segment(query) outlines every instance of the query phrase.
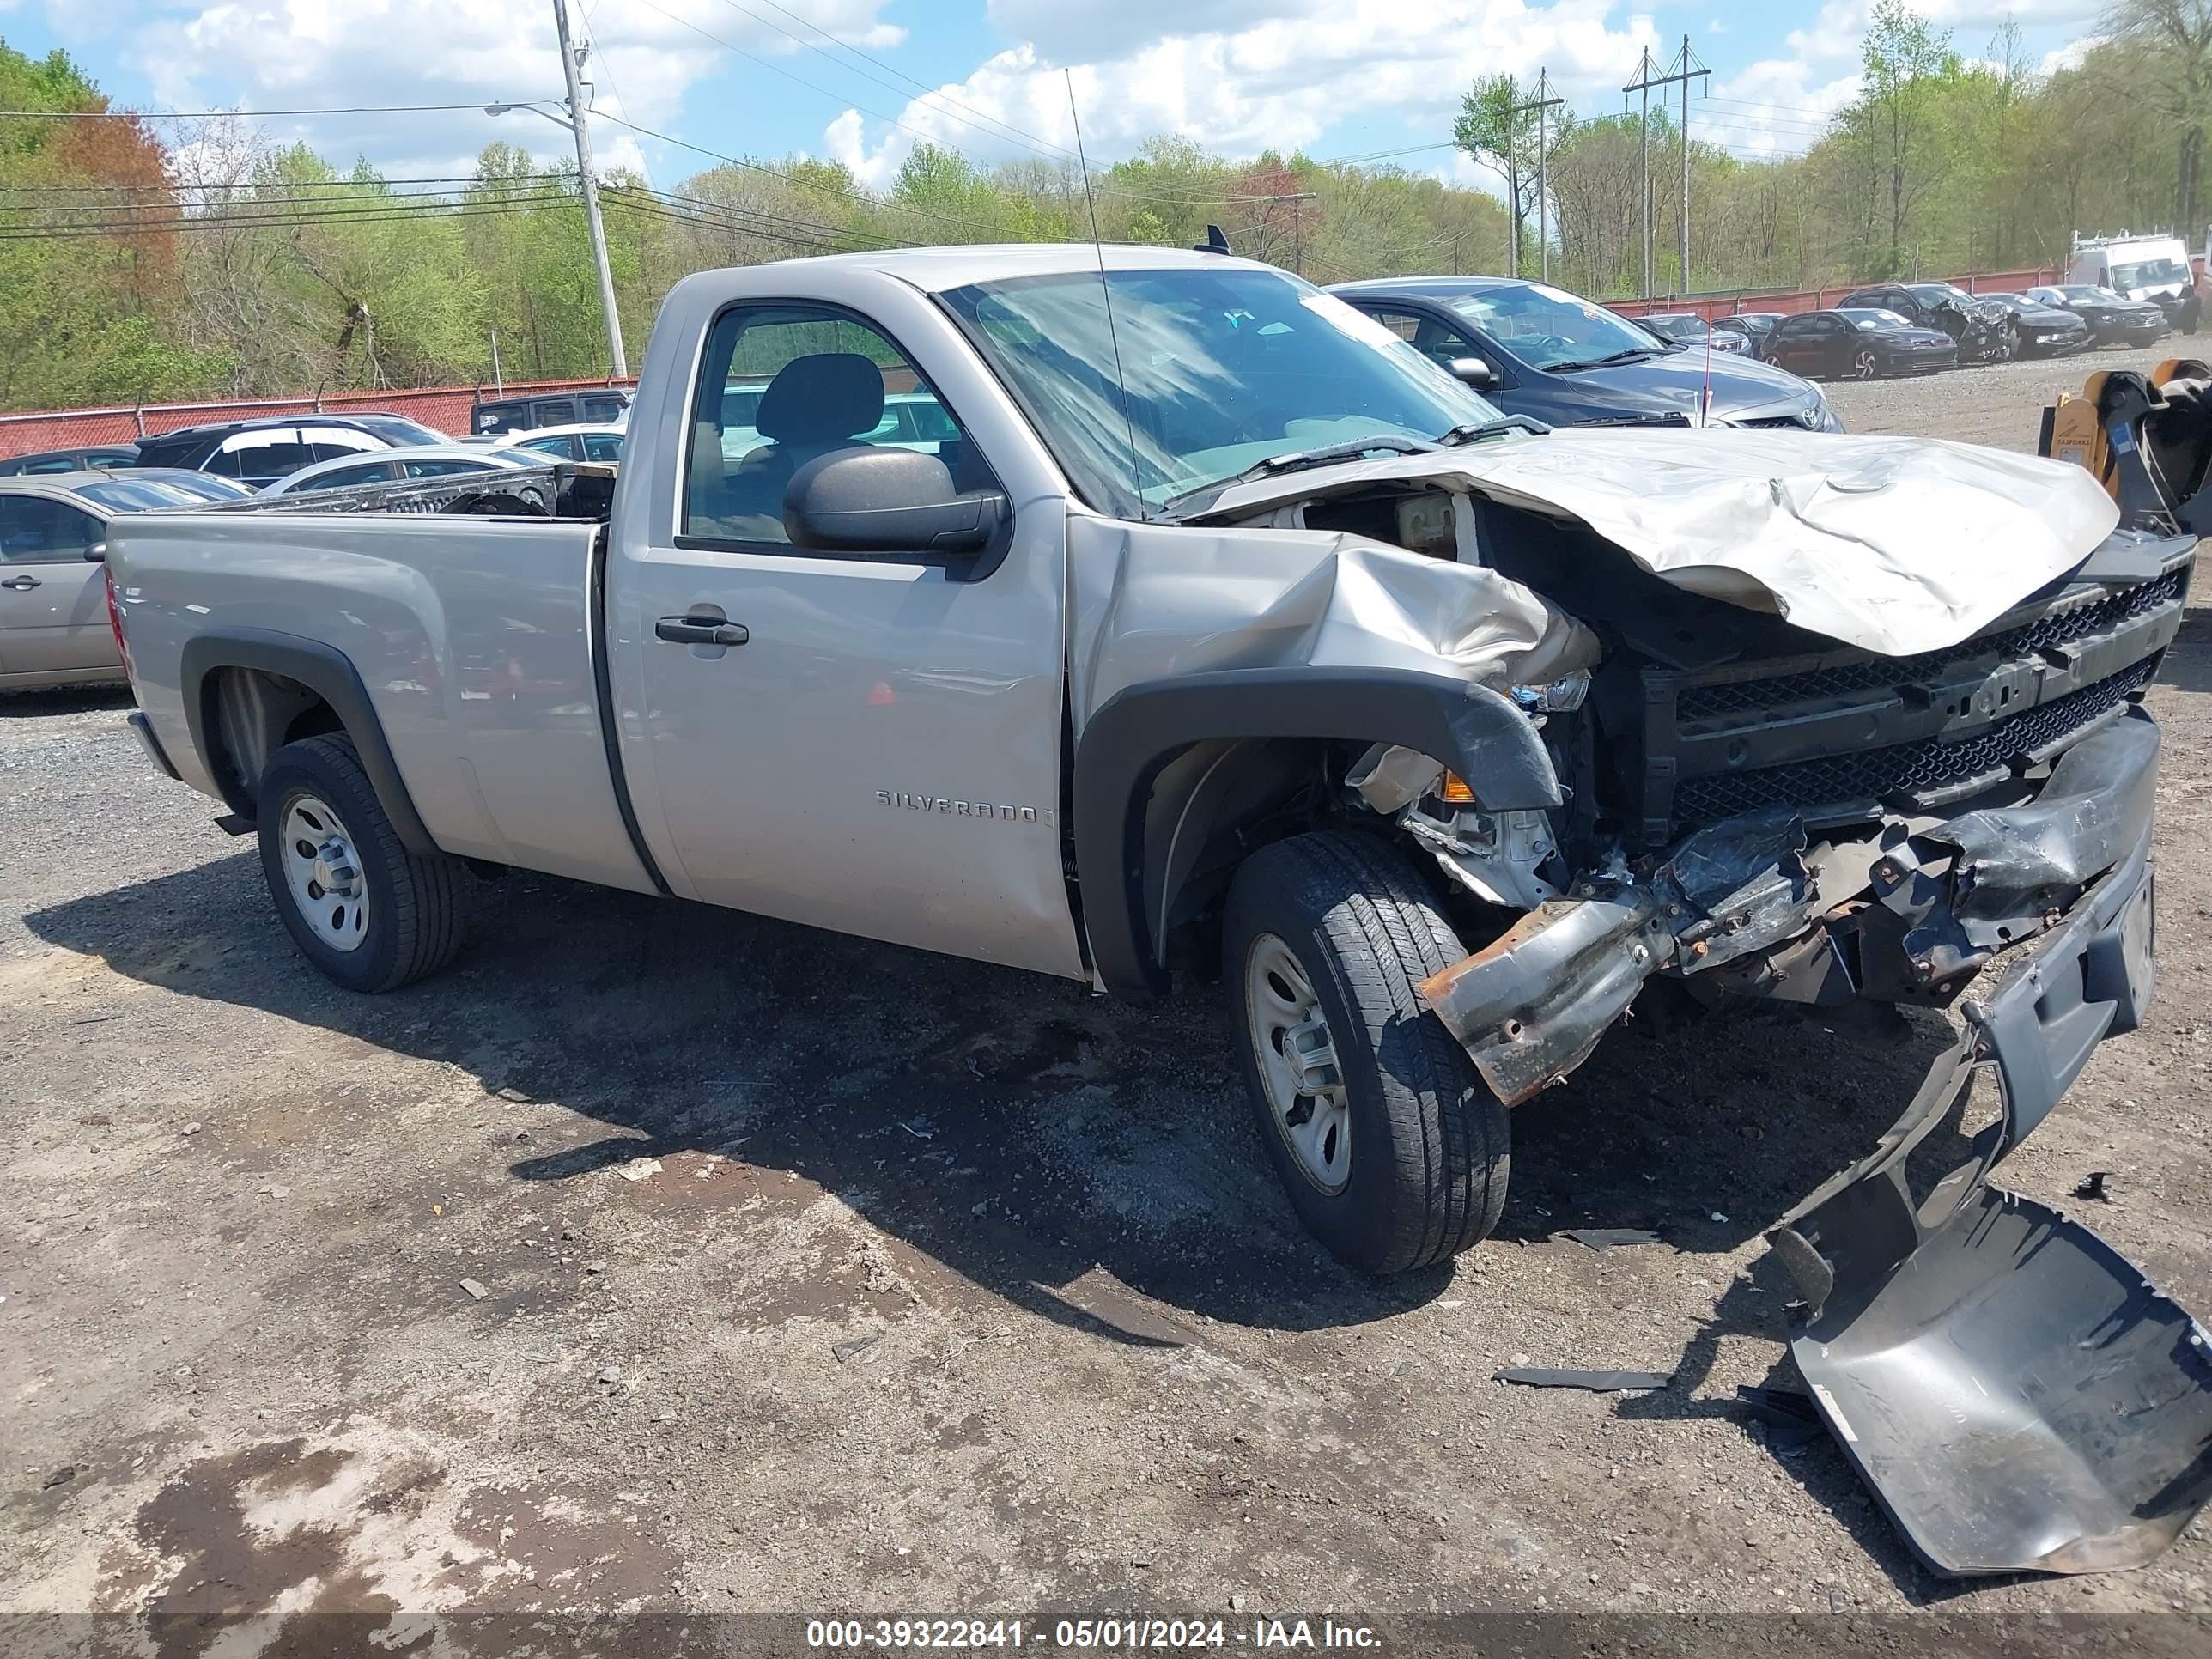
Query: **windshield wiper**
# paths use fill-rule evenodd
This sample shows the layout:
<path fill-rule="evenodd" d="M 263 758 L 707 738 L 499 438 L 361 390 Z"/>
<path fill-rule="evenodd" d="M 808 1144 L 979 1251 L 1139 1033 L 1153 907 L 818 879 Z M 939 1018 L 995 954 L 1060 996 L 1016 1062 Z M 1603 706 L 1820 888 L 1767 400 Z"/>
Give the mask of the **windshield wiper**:
<path fill-rule="evenodd" d="M 1637 360 L 1660 354 L 1660 348 L 1636 346 L 1597 359 L 1570 362 L 1548 365 L 1550 372 L 1573 372 Z"/>
<path fill-rule="evenodd" d="M 1547 423 L 1524 415 L 1514 414 L 1490 421 L 1462 422 L 1451 428 L 1436 441 L 1439 447 L 1452 447 L 1516 430 L 1540 435 L 1549 434 L 1553 428 Z"/>
<path fill-rule="evenodd" d="M 1310 450 L 1286 452 L 1262 459 L 1238 473 L 1170 497 L 1162 503 L 1158 511 L 1170 514 L 1199 496 L 1221 494 L 1237 484 L 1255 481 L 1278 474 L 1360 459 L 1378 451 L 1406 454 L 1428 453 L 1440 447 L 1436 442 L 1400 434 L 1377 434 Z"/>

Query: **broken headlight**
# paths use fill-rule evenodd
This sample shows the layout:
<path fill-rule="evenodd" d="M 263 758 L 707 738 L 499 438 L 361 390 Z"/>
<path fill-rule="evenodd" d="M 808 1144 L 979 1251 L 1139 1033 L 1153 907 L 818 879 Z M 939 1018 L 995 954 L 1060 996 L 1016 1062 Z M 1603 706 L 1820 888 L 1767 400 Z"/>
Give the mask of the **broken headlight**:
<path fill-rule="evenodd" d="M 1582 707 L 1587 697 L 1592 678 L 1588 670 L 1579 670 L 1545 685 L 1516 685 L 1510 689 L 1512 701 L 1524 711 L 1540 714 L 1572 713 Z"/>

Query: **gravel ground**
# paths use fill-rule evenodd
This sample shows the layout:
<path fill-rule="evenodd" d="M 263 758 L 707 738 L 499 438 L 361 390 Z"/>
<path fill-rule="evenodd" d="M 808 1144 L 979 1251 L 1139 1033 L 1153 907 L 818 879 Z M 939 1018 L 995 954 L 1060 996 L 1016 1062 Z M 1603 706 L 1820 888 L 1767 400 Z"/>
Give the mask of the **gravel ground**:
<path fill-rule="evenodd" d="M 381 1000 L 339 994 L 297 960 L 270 911 L 251 847 L 214 829 L 210 803 L 155 775 L 123 726 L 119 693 L 0 697 L 0 1120 L 9 1151 L 0 1217 L 0 1612 L 1157 1612 L 1249 1619 L 1252 1609 L 1905 1615 L 1869 1644 L 1912 1645 L 1955 1613 L 2212 1613 L 2212 1527 L 2136 1574 L 1950 1584 L 1922 1571 L 1834 1445 L 1773 1449 L 1732 1403 L 1737 1383 L 1793 1380 L 1780 1337 L 1787 1291 L 1761 1228 L 1874 1140 L 1950 1034 L 1935 1015 L 1813 1024 L 1760 1012 L 1634 1021 L 1568 1084 L 1516 1112 L 1516 1181 L 1498 1235 L 1449 1267 L 1380 1285 L 1342 1271 L 1297 1232 L 1262 1162 L 1209 996 L 1129 1010 L 1056 983 L 731 915 L 521 876 L 471 890 L 471 943 L 444 976 Z M 2203 1106 L 2212 1057 L 2211 621 L 2197 612 L 2151 700 L 2168 731 L 2160 836 L 2161 991 L 2146 1030 L 2104 1046 L 2062 1109 L 2006 1167 L 2011 1185 L 2058 1201 L 2092 1169 L 2112 1172 L 2099 1230 L 2199 1310 L 2212 1306 L 2212 1168 Z M 1849 425 L 2032 445 L 2038 404 L 2086 372 L 2078 360 L 1833 390 Z M 1509 1364 L 1674 1370 L 1672 1387 L 1644 1395 L 1517 1390 L 1486 1380 Z M 1576 1224 L 1656 1228 L 1664 1246 L 1596 1253 L 1552 1236 Z M 2147 1649 L 2181 1620 L 2113 1626 Z M 171 1626 L 162 1652 L 197 1653 L 213 1638 Z"/>

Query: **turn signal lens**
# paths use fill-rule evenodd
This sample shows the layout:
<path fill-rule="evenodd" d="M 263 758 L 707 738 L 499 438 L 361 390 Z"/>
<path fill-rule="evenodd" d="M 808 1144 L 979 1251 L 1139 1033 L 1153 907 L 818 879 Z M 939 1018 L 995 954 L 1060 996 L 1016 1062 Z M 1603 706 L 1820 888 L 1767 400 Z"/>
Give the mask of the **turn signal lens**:
<path fill-rule="evenodd" d="M 1441 799 L 1448 804 L 1471 805 L 1475 803 L 1476 798 L 1468 784 L 1455 774 L 1448 770 L 1444 773 L 1441 791 Z"/>

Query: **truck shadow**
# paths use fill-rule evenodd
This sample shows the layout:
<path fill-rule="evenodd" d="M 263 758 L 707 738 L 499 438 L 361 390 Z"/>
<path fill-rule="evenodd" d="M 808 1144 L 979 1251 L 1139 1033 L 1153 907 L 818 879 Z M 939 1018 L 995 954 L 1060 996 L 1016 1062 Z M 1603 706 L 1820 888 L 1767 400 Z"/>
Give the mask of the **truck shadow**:
<path fill-rule="evenodd" d="M 1145 1297 L 1230 1323 L 1291 1330 L 1358 1325 L 1426 1303 L 1452 1280 L 1449 1266 L 1381 1284 L 1343 1268 L 1303 1234 L 1267 1164 L 1211 993 L 1200 989 L 1153 1007 L 1128 1007 L 1092 997 L 1080 986 L 710 908 L 526 875 L 467 891 L 471 942 L 444 975 L 382 999 L 338 992 L 296 957 L 269 906 L 254 854 L 243 849 L 198 867 L 31 912 L 25 923 L 38 938 L 173 993 L 246 1006 L 468 1072 L 488 1096 L 578 1113 L 605 1131 L 511 1163 L 517 1181 L 567 1182 L 641 1156 L 713 1154 L 817 1183 L 888 1233 L 995 1296 L 1113 1341 L 1167 1342 L 1141 1318 L 1122 1321 L 1077 1284 L 1101 1269 Z M 1948 1036 L 1931 1015 L 1869 1035 L 1831 1023 L 1739 1014 L 1678 1024 L 1635 1020 L 1571 1081 L 1516 1111 L 1516 1176 L 1497 1249 L 1579 1224 L 1655 1227 L 1686 1251 L 1732 1251 L 1827 1175 L 1864 1153 Z M 1735 1330 L 1779 1335 L 1778 1298 L 1723 1304 L 1705 1344 Z"/>

